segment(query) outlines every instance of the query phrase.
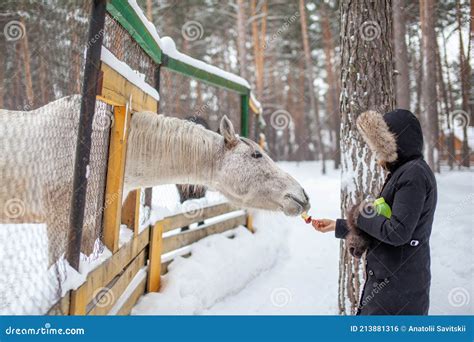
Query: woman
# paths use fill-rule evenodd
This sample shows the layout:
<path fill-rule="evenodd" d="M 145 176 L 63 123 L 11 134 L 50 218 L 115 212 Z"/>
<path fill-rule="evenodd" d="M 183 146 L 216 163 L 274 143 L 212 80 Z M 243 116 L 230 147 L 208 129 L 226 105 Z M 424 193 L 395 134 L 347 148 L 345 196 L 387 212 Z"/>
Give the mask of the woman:
<path fill-rule="evenodd" d="M 360 302 L 358 314 L 365 315 L 426 315 L 429 309 L 430 269 L 430 250 L 429 241 L 437 199 L 437 189 L 435 177 L 422 156 L 423 138 L 419 121 L 410 111 L 399 109 L 382 115 L 371 111 L 361 114 L 357 121 L 357 127 L 363 138 L 375 155 L 379 164 L 389 172 L 381 192 L 377 197 L 383 197 L 391 209 L 391 215 L 368 214 L 362 210 L 364 205 L 357 205 L 349 211 L 347 220 L 339 219 L 335 221 L 327 219 L 313 220 L 313 226 L 319 231 L 324 232 L 335 231 L 336 238 L 345 238 L 350 252 L 358 258 L 367 249 L 366 262 L 366 281 Z"/>

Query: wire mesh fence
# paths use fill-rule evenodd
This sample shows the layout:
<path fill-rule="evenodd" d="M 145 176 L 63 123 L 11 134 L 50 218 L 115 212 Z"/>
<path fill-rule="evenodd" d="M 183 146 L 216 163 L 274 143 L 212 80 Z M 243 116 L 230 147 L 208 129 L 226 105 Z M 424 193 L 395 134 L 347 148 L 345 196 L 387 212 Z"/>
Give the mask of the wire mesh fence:
<path fill-rule="evenodd" d="M 50 103 L 38 109 L 27 112 L 0 110 L 0 175 L 2 179 L 0 190 L 0 271 L 0 313 L 18 314 L 43 313 L 63 295 L 63 284 L 68 281 L 68 267 L 64 259 L 64 255 L 68 247 L 68 233 L 74 162 L 81 99 L 81 95 L 73 95 Z M 98 101 L 93 126 L 92 144 L 87 191 L 87 204 L 85 212 L 82 253 L 90 258 L 99 253 L 102 247 L 100 241 L 105 185 L 108 144 L 112 112 L 111 107 Z"/>
<path fill-rule="evenodd" d="M 227 115 L 232 122 L 237 133 L 241 133 L 241 111 L 240 94 L 225 89 L 214 87 L 202 82 L 197 81 L 187 76 L 162 68 L 160 74 L 160 113 L 184 119 L 195 117 L 206 121 L 210 129 L 217 132 L 219 127 L 220 120 L 223 115 Z"/>
<path fill-rule="evenodd" d="M 84 67 L 84 50 L 87 45 L 87 35 L 92 1 L 75 0 L 59 1 L 20 1 L 9 0 L 0 2 L 0 38 L 0 104 L 0 108 L 15 110 L 29 110 L 40 107 L 50 102 L 68 95 L 80 94 L 82 85 L 82 75 Z"/>
<path fill-rule="evenodd" d="M 147 83 L 153 86 L 155 85 L 155 74 L 157 65 L 145 52 L 123 27 L 117 22 L 116 18 L 107 13 L 106 16 L 104 29 L 105 33 L 103 43 L 106 48 L 112 52 L 112 54 L 131 68 L 144 75 Z"/>

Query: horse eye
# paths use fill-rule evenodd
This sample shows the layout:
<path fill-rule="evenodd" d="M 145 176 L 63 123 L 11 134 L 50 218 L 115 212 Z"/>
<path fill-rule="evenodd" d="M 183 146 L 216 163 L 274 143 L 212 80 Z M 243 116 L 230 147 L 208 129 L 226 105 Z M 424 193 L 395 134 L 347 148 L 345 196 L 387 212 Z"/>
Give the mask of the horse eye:
<path fill-rule="evenodd" d="M 252 157 L 257 159 L 262 157 L 263 156 L 259 151 L 255 151 L 252 153 Z"/>

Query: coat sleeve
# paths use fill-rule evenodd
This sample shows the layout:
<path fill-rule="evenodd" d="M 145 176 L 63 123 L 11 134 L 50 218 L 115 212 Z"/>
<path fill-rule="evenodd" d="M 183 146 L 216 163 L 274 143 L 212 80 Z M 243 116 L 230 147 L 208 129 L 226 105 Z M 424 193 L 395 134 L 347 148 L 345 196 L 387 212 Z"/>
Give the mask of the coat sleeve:
<path fill-rule="evenodd" d="M 346 236 L 348 232 L 347 221 L 344 219 L 337 219 L 336 222 L 335 234 L 336 238 L 345 239 Z"/>
<path fill-rule="evenodd" d="M 395 246 L 400 246 L 409 242 L 416 227 L 422 212 L 427 193 L 427 188 L 423 176 L 410 173 L 412 175 L 403 175 L 398 182 L 392 206 L 392 214 L 390 220 L 381 215 L 377 215 L 374 217 L 366 217 L 359 215 L 357 222 L 358 227 L 373 237 L 385 243 Z"/>

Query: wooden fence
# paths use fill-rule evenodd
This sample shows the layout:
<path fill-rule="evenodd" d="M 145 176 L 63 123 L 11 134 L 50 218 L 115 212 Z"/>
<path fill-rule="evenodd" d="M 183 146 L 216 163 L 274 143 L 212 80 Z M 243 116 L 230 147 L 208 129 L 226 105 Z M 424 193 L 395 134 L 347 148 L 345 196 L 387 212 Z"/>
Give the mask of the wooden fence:
<path fill-rule="evenodd" d="M 49 314 L 94 315 L 117 314 L 127 315 L 141 295 L 148 291 L 160 291 L 160 276 L 165 273 L 169 264 L 175 255 L 190 255 L 190 249 L 185 247 L 209 235 L 224 232 L 243 224 L 253 232 L 252 220 L 248 213 L 225 203 L 207 207 L 200 210 L 167 217 L 153 225 L 140 230 L 140 207 L 141 189 L 131 193 L 125 202 L 126 211 L 122 205 L 123 187 L 129 126 L 134 111 L 147 111 L 158 112 L 159 105 L 158 98 L 130 81 L 125 73 L 115 66 L 120 62 L 115 55 L 116 61 L 102 58 L 96 99 L 113 106 L 113 124 L 111 128 L 104 207 L 103 234 L 103 243 L 112 252 L 112 256 L 88 274 L 86 280 L 78 289 L 71 291 L 49 310 Z M 247 135 L 249 106 L 257 109 L 250 95 L 250 89 L 242 85 L 174 59 L 163 54 L 153 36 L 141 20 L 138 12 L 126 1 L 110 0 L 107 4 L 107 15 L 111 16 L 129 33 L 132 40 L 136 41 L 144 53 L 148 55 L 156 66 L 161 66 L 214 86 L 236 92 L 241 96 L 242 109 L 241 128 L 243 137 Z M 120 245 L 120 226 L 123 222 L 134 231 L 133 236 L 127 243 Z M 178 228 L 206 220 L 215 217 L 211 222 L 183 232 L 177 232 Z M 156 67 L 156 85 L 152 85 L 155 90 L 159 88 L 159 67 Z M 173 255 L 162 261 L 162 254 Z M 102 47 L 102 56 L 108 50 Z"/>
<path fill-rule="evenodd" d="M 192 249 L 190 245 L 212 234 L 222 233 L 241 225 L 247 226 L 252 231 L 250 216 L 244 211 L 233 207 L 229 204 L 224 203 L 202 208 L 199 212 L 186 212 L 167 217 L 144 229 L 114 252 L 112 256 L 88 274 L 86 281 L 77 289 L 69 293 L 57 304 L 50 310 L 49 314 L 55 314 L 68 313 L 72 315 L 105 315 L 109 314 L 128 315 L 141 295 L 147 292 L 157 292 L 160 288 L 160 277 L 167 272 L 167 267 L 177 255 L 188 257 L 192 256 Z M 180 231 L 180 227 L 187 226 L 193 223 L 202 222 L 212 218 L 212 222 L 184 231 Z M 163 253 L 170 255 L 166 260 L 162 260 Z"/>

